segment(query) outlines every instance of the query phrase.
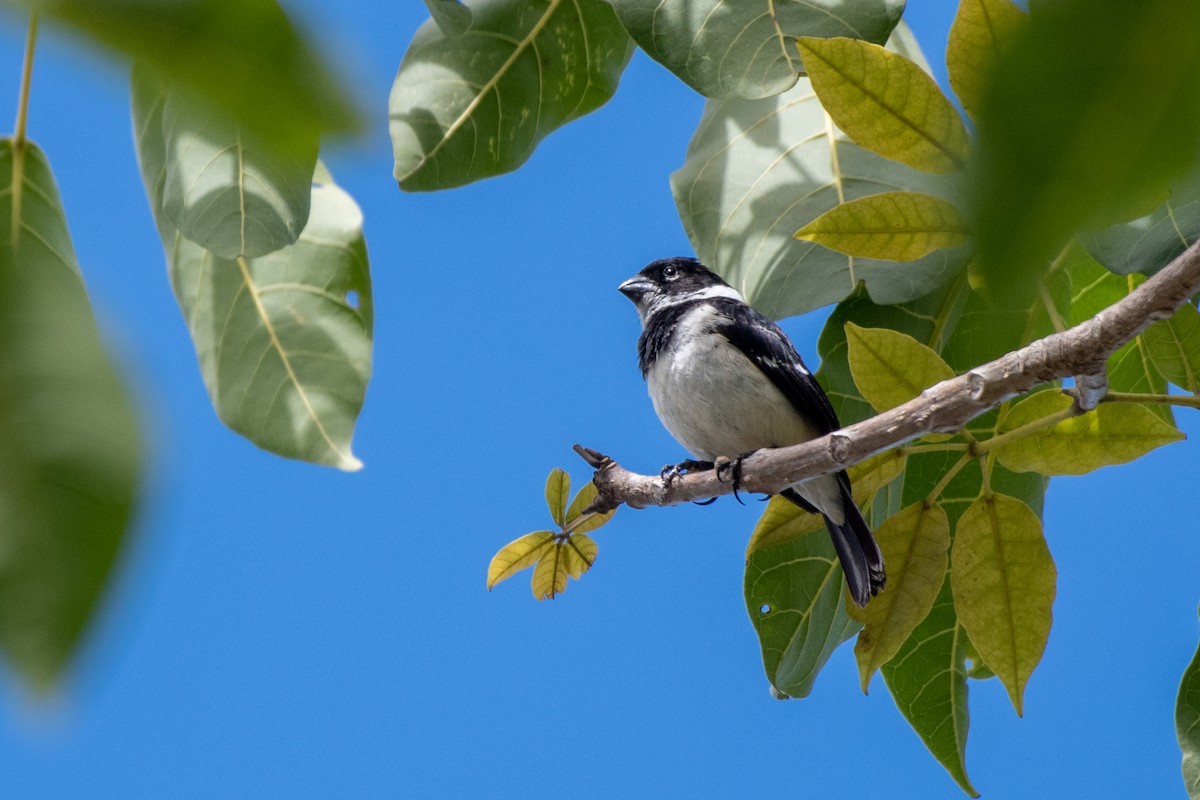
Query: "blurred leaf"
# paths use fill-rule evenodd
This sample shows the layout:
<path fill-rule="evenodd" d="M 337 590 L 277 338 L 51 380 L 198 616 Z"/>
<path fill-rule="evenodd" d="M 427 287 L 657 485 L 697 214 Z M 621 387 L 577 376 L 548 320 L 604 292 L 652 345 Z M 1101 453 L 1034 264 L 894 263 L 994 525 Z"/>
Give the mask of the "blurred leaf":
<path fill-rule="evenodd" d="M 1194 394 L 1200 393 L 1200 314 L 1194 306 L 1184 303 L 1170 318 L 1153 323 L 1140 335 L 1146 350 L 1156 370 L 1169 381 Z"/>
<path fill-rule="evenodd" d="M 4 466 L 0 474 L 0 646 L 18 674 L 39 689 L 49 689 L 74 654 L 93 616 L 130 523 L 140 472 L 139 434 L 130 399 L 104 349 L 83 284 L 55 180 L 42 150 L 28 141 L 17 151 L 11 138 L 0 141 L 0 246 L 0 445 Z"/>
<path fill-rule="evenodd" d="M 424 0 L 426 5 L 433 19 L 444 36 L 451 37 L 460 35 L 472 25 L 473 15 L 470 9 L 458 0 Z"/>
<path fill-rule="evenodd" d="M 300 36 L 274 0 L 20 0 L 28 7 L 69 25 L 99 43 L 151 68 L 166 82 L 185 88 L 222 110 L 261 141 L 283 151 L 307 152 L 315 135 L 354 132 L 362 128 L 361 116 L 334 76 L 339 72 L 321 58 Z"/>
<path fill-rule="evenodd" d="M 534 569 L 532 577 L 532 590 L 536 600 L 553 599 L 565 590 L 568 578 L 567 560 L 562 542 L 556 542 L 553 546 L 543 549 Z"/>
<path fill-rule="evenodd" d="M 920 170 L 943 173 L 962 170 L 969 152 L 968 138 L 961 118 L 929 74 L 915 63 L 878 45 L 858 40 L 842 38 L 822 39 L 802 37 L 797 44 L 813 86 L 825 109 L 840 129 L 859 145 Z"/>
<path fill-rule="evenodd" d="M 556 467 L 549 473 L 545 488 L 545 498 L 552 517 L 561 529 L 566 523 L 566 509 L 570 491 L 570 477 L 565 471 Z"/>
<path fill-rule="evenodd" d="M 906 334 L 884 328 L 863 328 L 848 322 L 845 327 L 848 346 L 848 357 L 850 368 L 859 392 L 879 413 L 888 410 L 918 397 L 924 389 L 954 377 L 954 372 L 936 352 Z"/>
<path fill-rule="evenodd" d="M 860 628 L 848 617 L 845 607 L 843 574 L 829 536 L 822 532 L 793 539 L 785 544 L 755 551 L 747 560 L 744 588 L 748 611 L 759 638 L 767 677 L 776 691 L 789 697 L 805 697 L 810 693 L 817 674 L 834 650 Z"/>
<path fill-rule="evenodd" d="M 975 219 L 973 225 L 986 284 L 995 291 L 1010 293 L 1030 290 L 1031 282 L 1077 230 L 1145 213 L 1148 201 L 1161 202 L 1171 182 L 1195 162 L 1200 135 L 1200 37 L 1200 4 L 1173 0 L 1064 0 L 1037 6 L 1023 32 L 999 62 L 978 111 L 977 169 L 972 170 Z"/>
<path fill-rule="evenodd" d="M 758 549 L 784 543 L 805 534 L 826 529 L 822 516 L 807 512 L 784 498 L 775 495 L 769 501 L 753 532 L 746 551 L 747 560 Z M 900 450 L 892 450 L 858 463 L 847 470 L 852 485 L 855 501 L 861 506 L 870 502 L 874 494 L 900 475 L 904 468 L 906 457 Z"/>
<path fill-rule="evenodd" d="M 1175 714 L 1176 733 L 1182 753 L 1182 772 L 1184 784 L 1190 800 L 1200 800 L 1200 649 L 1198 649 L 1182 678 L 1177 698 Z"/>
<path fill-rule="evenodd" d="M 989 76 L 999 57 L 1011 44 L 1026 21 L 1026 14 L 1010 0 L 961 0 L 950 34 L 946 55 L 949 82 L 966 110 L 973 116 L 977 113 Z"/>
<path fill-rule="evenodd" d="M 561 545 L 565 564 L 565 568 L 571 578 L 578 580 L 593 565 L 598 553 L 598 545 L 593 539 L 585 534 L 574 533 Z"/>
<path fill-rule="evenodd" d="M 933 755 L 962 789 L 972 797 L 979 797 L 966 772 L 965 749 L 969 726 L 968 691 L 964 663 L 968 643 L 965 631 L 958 625 L 948 575 L 931 611 L 912 633 L 892 660 L 882 666 L 881 672 L 898 708 Z"/>
<path fill-rule="evenodd" d="M 615 509 L 599 514 L 592 514 L 585 520 L 575 524 L 576 520 L 580 518 L 584 509 L 594 501 L 598 493 L 594 483 L 588 480 L 575 496 L 566 512 L 565 527 L 576 533 L 585 533 L 595 530 L 607 523 L 615 513 Z"/>
<path fill-rule="evenodd" d="M 222 258 L 258 257 L 295 242 L 308 219 L 312 179 L 317 160 L 318 140 L 315 131 L 305 151 L 281 154 L 262 144 L 212 108 L 177 88 L 167 92 L 162 121 L 166 165 L 161 212 L 184 236 Z"/>
<path fill-rule="evenodd" d="M 1041 520 L 1029 507 L 1016 498 L 997 494 L 980 498 L 958 519 L 951 559 L 951 581 L 956 612 L 973 645 L 1007 689 L 1018 716 L 1023 714 L 1023 693 L 1030 676 L 1040 660 L 1050 632 L 1057 571 L 1042 533 Z"/>
<path fill-rule="evenodd" d="M 1104 403 L 1094 410 L 1029 434 L 996 448 L 996 458 L 1008 469 L 1020 472 L 1031 471 L 1047 475 L 1081 475 L 1104 466 L 1132 461 L 1158 447 L 1184 439 L 1184 434 L 1141 406 L 1125 403 Z M 1038 392 L 1019 401 L 1000 418 L 999 432 L 1005 433 L 1070 407 L 1074 401 L 1056 390 Z"/>
<path fill-rule="evenodd" d="M 701 94 L 709 97 L 759 99 L 790 89 L 803 69 L 793 43 L 796 36 L 841 36 L 883 43 L 899 21 L 905 5 L 904 0 L 862 0 L 849 4 L 836 0 L 759 0 L 731 3 L 720 0 L 611 0 L 622 23 L 637 43 L 652 57 Z"/>
<path fill-rule="evenodd" d="M 866 693 L 873 673 L 893 658 L 916 627 L 930 612 L 946 576 L 950 531 L 948 519 L 940 506 L 917 502 L 887 519 L 875 532 L 882 551 L 888 574 L 887 586 L 865 608 L 849 607 L 849 615 L 863 625 L 855 647 L 862 689 Z"/>
<path fill-rule="evenodd" d="M 509 578 L 534 564 L 547 552 L 547 548 L 556 546 L 556 537 L 552 531 L 537 531 L 521 537 L 504 546 L 492 559 L 488 567 L 487 586 L 489 591 L 497 584 Z"/>
<path fill-rule="evenodd" d="M 611 6 L 602 0 L 486 0 L 472 5 L 473 22 L 469 30 L 450 37 L 431 19 L 417 30 L 399 67 L 389 101 L 390 128 L 395 160 L 395 177 L 406 191 L 425 191 L 450 188 L 514 170 L 529 158 L 537 144 L 552 131 L 602 105 L 611 97 L 633 49 Z"/>
<path fill-rule="evenodd" d="M 921 258 L 936 250 L 961 246 L 966 242 L 965 223 L 954 205 L 934 196 L 911 192 L 889 192 L 864 197 L 836 206 L 795 233 L 796 238 L 813 242 L 850 256 L 907 262 Z"/>
<path fill-rule="evenodd" d="M 963 250 L 940 251 L 899 267 L 893 262 L 849 257 L 794 238 L 794 232 L 842 203 L 881 192 L 903 190 L 935 195 L 953 202 L 957 190 L 952 178 L 917 171 L 857 146 L 833 126 L 805 78 L 792 91 L 763 100 L 715 100 L 708 102 L 682 167 L 670 177 L 677 208 L 697 257 L 737 288 L 758 310 L 774 318 L 801 313 L 847 298 L 862 280 L 876 304 L 896 304 L 922 297 L 948 281 L 966 262 Z M 898 27 L 889 46 L 917 61 L 924 60 L 906 27 Z"/>
<path fill-rule="evenodd" d="M 296 243 L 259 258 L 222 259 L 183 237 L 163 215 L 155 214 L 166 252 L 171 281 L 195 344 L 202 373 L 214 407 L 223 422 L 264 449 L 286 456 L 356 471 L 363 465 L 350 451 L 354 425 L 363 402 L 371 367 L 373 308 L 368 262 L 360 209 L 344 191 L 331 183 L 313 184 L 309 220 Z M 140 163 L 152 209 L 161 209 L 166 171 L 166 153 L 162 130 L 163 96 L 151 77 L 136 70 L 133 81 L 134 122 Z"/>

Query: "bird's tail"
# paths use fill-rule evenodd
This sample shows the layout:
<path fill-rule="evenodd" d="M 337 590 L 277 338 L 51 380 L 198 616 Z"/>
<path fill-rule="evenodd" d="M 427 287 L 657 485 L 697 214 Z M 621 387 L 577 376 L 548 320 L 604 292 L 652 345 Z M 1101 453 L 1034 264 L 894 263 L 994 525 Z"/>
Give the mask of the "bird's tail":
<path fill-rule="evenodd" d="M 848 479 L 841 473 L 838 481 L 841 491 L 841 500 L 844 522 L 838 524 L 790 488 L 781 493 L 784 497 L 808 511 L 822 514 L 845 575 L 851 596 L 856 605 L 864 608 L 870 598 L 883 589 L 886 583 L 886 575 L 882 554 L 874 537 L 853 499 Z"/>

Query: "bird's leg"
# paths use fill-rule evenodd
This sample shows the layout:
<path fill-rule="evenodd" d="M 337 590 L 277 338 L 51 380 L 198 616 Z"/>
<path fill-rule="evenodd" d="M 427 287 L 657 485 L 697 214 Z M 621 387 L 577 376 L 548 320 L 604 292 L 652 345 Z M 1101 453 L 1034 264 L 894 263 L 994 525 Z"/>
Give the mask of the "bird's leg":
<path fill-rule="evenodd" d="M 725 482 L 724 474 L 728 473 L 733 487 L 733 495 L 740 504 L 745 505 L 744 501 L 740 498 L 739 491 L 741 484 L 742 467 L 744 459 L 755 451 L 751 451 L 740 455 L 733 460 L 726 457 L 718 457 L 714 465 L 718 480 Z"/>
<path fill-rule="evenodd" d="M 714 467 L 713 462 L 686 459 L 678 463 L 665 465 L 660 472 L 660 477 L 668 486 L 681 476 L 690 472 L 710 470 Z"/>

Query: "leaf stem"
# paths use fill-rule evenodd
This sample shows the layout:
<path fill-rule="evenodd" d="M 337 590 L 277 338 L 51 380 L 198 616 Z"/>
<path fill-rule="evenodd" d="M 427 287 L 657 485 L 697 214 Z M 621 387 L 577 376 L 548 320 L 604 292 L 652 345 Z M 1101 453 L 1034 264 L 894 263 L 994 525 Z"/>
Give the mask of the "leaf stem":
<path fill-rule="evenodd" d="M 1176 405 L 1200 409 L 1200 397 L 1193 395 L 1176 395 L 1109 392 L 1100 402 L 1113 402 L 1134 403 L 1156 405 Z"/>
<path fill-rule="evenodd" d="M 36 11 L 31 13 L 26 42 L 16 119 L 13 137 L 13 145 L 15 150 L 23 149 L 26 139 L 27 120 L 33 62 L 38 26 L 38 15 Z"/>
<path fill-rule="evenodd" d="M 977 443 L 970 451 L 973 456 L 982 456 L 1012 441 L 1049 427 L 1080 414 L 1079 410 L 1073 404 L 1059 411 L 1032 421 L 1015 429 L 997 435 L 982 442 Z"/>
<path fill-rule="evenodd" d="M 924 500 L 924 504 L 926 508 L 930 507 L 936 503 L 937 499 L 962 469 L 974 459 L 970 454 L 964 454 L 942 477 Z"/>
<path fill-rule="evenodd" d="M 963 442 L 946 442 L 944 443 L 925 443 L 898 448 L 899 452 L 905 456 L 919 454 L 941 452 L 969 452 L 970 448 L 970 444 Z"/>

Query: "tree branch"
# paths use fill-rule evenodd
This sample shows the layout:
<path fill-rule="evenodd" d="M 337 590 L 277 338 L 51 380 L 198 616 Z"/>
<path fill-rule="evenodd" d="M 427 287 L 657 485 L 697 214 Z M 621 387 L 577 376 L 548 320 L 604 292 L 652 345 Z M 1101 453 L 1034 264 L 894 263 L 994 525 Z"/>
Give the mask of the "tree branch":
<path fill-rule="evenodd" d="M 934 385 L 910 402 L 810 442 L 777 449 L 761 450 L 743 460 L 740 487 L 745 491 L 773 494 L 799 481 L 835 472 L 925 434 L 956 432 L 979 415 L 1046 382 L 1072 376 L 1096 376 L 1108 357 L 1154 321 L 1166 318 L 1200 289 L 1200 242 L 1196 243 L 1130 294 L 1083 323 L 1059 333 L 1055 333 L 950 380 Z M 661 477 L 632 473 L 597 451 L 576 445 L 574 450 L 596 469 L 594 479 L 599 495 L 587 510 L 604 512 L 623 504 L 636 508 L 672 505 L 731 493 L 733 487 L 711 470 L 688 474 L 666 483 Z M 1086 380 L 1077 397 L 1081 409 L 1095 406 L 1106 389 L 1106 381 Z"/>

